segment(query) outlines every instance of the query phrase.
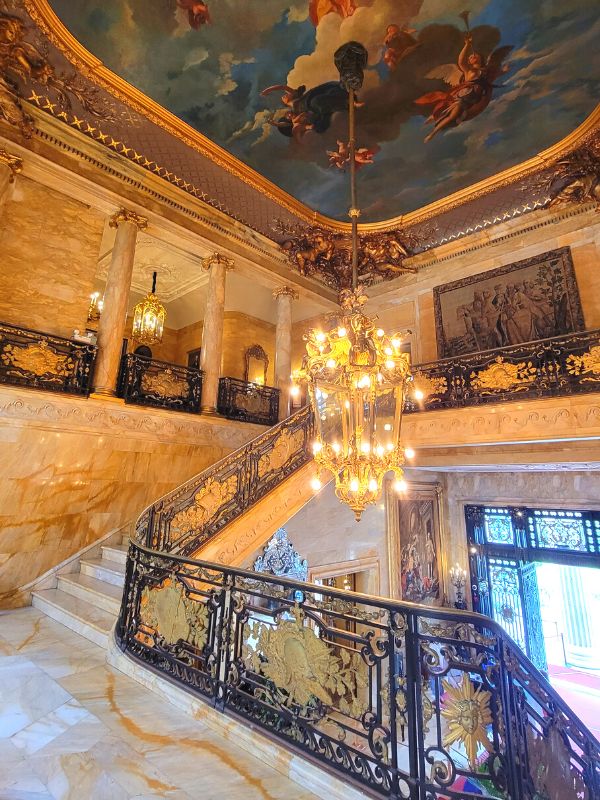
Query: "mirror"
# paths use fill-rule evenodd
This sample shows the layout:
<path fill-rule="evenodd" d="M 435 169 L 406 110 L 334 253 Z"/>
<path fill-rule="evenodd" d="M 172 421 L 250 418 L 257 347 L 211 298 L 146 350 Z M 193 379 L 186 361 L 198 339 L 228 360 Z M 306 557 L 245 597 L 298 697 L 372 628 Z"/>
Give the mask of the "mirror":
<path fill-rule="evenodd" d="M 263 348 L 260 345 L 256 344 L 248 348 L 245 353 L 245 360 L 244 381 L 262 385 L 266 385 L 267 374 L 269 363 L 269 359 Z"/>

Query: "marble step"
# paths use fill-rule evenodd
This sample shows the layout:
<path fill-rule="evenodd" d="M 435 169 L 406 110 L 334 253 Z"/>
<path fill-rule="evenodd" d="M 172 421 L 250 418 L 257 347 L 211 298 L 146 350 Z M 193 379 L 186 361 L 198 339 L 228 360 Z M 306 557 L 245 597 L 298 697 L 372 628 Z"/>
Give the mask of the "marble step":
<path fill-rule="evenodd" d="M 122 594 L 122 587 L 81 573 L 70 573 L 58 576 L 58 589 L 112 614 L 117 615 L 119 611 Z"/>
<path fill-rule="evenodd" d="M 113 562 L 125 564 L 127 560 L 128 547 L 121 545 L 105 545 L 101 547 L 102 553 L 102 559 Z"/>
<path fill-rule="evenodd" d="M 115 615 L 94 606 L 58 589 L 48 589 L 46 590 L 32 592 L 32 605 L 42 611 L 51 618 L 98 645 L 105 648 L 108 646 L 108 637 L 116 619 Z"/>
<path fill-rule="evenodd" d="M 125 571 L 125 565 L 114 561 L 108 561 L 104 559 L 84 559 L 80 561 L 80 570 L 82 574 L 86 575 L 111 584 L 122 587 L 124 585 Z"/>

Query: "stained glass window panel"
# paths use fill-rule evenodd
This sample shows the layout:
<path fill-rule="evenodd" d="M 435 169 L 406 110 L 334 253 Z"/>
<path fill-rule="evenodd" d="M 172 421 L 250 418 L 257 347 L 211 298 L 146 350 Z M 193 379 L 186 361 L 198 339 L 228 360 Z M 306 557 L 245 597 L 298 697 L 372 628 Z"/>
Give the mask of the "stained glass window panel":
<path fill-rule="evenodd" d="M 485 515 L 485 539 L 488 544 L 514 545 L 514 533 L 511 516 L 507 513 L 494 513 L 486 508 Z"/>
<path fill-rule="evenodd" d="M 556 511 L 544 512 L 536 511 L 530 520 L 530 524 L 534 538 L 534 545 L 540 548 L 559 550 L 568 550 L 582 552 L 586 552 L 588 548 L 586 528 L 580 513 L 576 512 L 564 512 Z"/>

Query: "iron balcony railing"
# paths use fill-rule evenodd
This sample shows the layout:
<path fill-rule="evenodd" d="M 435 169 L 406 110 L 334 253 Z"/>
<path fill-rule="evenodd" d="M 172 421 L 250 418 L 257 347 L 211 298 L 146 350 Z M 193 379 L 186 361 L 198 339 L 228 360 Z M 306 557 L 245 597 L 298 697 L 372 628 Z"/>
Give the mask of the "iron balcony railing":
<path fill-rule="evenodd" d="M 485 351 L 460 357 L 417 365 L 413 369 L 413 388 L 423 393 L 423 400 L 418 401 L 411 397 L 407 400 L 405 411 L 410 413 L 425 410 L 465 407 L 501 401 L 530 399 L 600 391 L 600 330 L 593 330 Z"/>
<path fill-rule="evenodd" d="M 218 400 L 217 407 L 218 412 L 230 419 L 272 426 L 277 423 L 279 408 L 279 390 L 275 388 L 228 377 L 224 377 L 219 380 Z"/>
<path fill-rule="evenodd" d="M 0 323 L 0 383 L 11 384 L 52 391 L 87 396 L 90 391 L 97 348 L 91 344 L 83 343 L 37 331 Z"/>
<path fill-rule="evenodd" d="M 236 716 L 374 796 L 406 800 L 473 800 L 477 797 L 510 800 L 600 800 L 600 744 L 497 623 L 476 613 L 391 601 L 197 560 L 194 552 L 311 458 L 307 451 L 313 427 L 309 409 L 305 408 L 148 507 L 138 520 L 128 556 L 124 594 L 115 636 L 128 655 L 224 712 Z"/>
<path fill-rule="evenodd" d="M 118 383 L 118 395 L 128 403 L 194 413 L 199 413 L 202 387 L 202 371 L 195 369 L 191 369 L 181 366 L 148 358 L 142 355 L 129 353 L 122 357 Z"/>

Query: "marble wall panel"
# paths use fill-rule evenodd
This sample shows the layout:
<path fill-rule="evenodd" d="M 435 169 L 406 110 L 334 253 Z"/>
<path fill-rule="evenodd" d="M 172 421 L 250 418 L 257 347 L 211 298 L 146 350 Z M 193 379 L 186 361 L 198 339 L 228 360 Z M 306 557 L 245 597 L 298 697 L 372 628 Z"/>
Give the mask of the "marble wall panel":
<path fill-rule="evenodd" d="M 85 329 L 90 295 L 93 290 L 95 270 L 105 218 L 99 211 L 20 175 L 0 217 L 0 238 L 2 291 L 0 295 L 0 321 L 63 336 L 70 337 L 74 329 Z"/>
<path fill-rule="evenodd" d="M 65 397 L 1 386 L 0 391 L 0 606 L 25 602 L 18 590 L 51 568 L 110 531 L 134 520 L 146 505 L 257 435 L 263 428 L 218 420 L 208 420 L 192 415 L 125 406 L 119 402 Z"/>

